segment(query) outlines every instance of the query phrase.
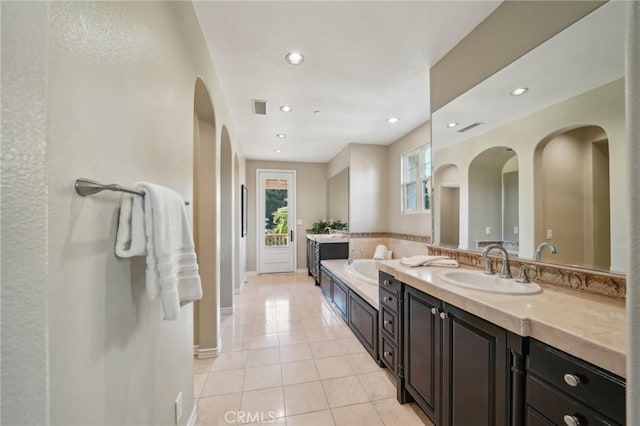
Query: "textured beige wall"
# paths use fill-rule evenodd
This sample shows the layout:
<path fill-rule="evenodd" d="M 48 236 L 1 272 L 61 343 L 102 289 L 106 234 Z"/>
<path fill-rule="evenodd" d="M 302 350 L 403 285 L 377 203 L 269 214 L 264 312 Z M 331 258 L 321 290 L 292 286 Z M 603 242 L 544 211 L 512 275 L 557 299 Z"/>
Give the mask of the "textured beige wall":
<path fill-rule="evenodd" d="M 436 64 L 430 69 L 430 100 L 432 113 L 466 91 L 580 19 L 604 3 L 603 1 L 552 1 L 520 0 L 504 2 Z"/>
<path fill-rule="evenodd" d="M 15 242 L 11 251 L 28 263 L 2 264 L 2 424 L 128 424 L 145 425 L 174 424 L 174 400 L 182 392 L 184 412 L 179 425 L 186 424 L 194 406 L 192 366 L 193 358 L 193 305 L 184 306 L 178 321 L 164 321 L 160 300 L 149 301 L 144 293 L 145 259 L 123 260 L 115 258 L 113 251 L 120 194 L 108 193 L 82 198 L 73 192 L 74 178 L 83 177 L 124 184 L 144 180 L 166 185 L 192 200 L 194 87 L 197 76 L 201 76 L 209 88 L 219 124 L 230 122 L 211 60 L 190 2 L 96 2 L 2 3 L 2 152 L 14 152 L 8 164 L 3 156 L 2 230 L 3 244 Z M 11 340 L 5 345 L 6 331 L 33 343 Z M 5 291 L 8 280 L 21 291 Z M 11 271 L 20 271 L 20 280 L 14 281 Z M 10 194 L 21 194 L 19 201 Z"/>
<path fill-rule="evenodd" d="M 327 187 L 327 218 L 335 220 L 339 219 L 343 222 L 349 222 L 349 169 L 347 168 L 329 179 Z"/>
<path fill-rule="evenodd" d="M 432 213 L 403 214 L 401 199 L 402 194 L 401 183 L 401 156 L 405 153 L 425 144 L 430 143 L 430 123 L 425 123 L 399 139 L 387 147 L 387 157 L 385 162 L 388 172 L 386 184 L 387 200 L 385 204 L 388 216 L 387 221 L 386 231 L 390 232 L 426 236 L 432 235 Z"/>
<path fill-rule="evenodd" d="M 479 153 L 492 146 L 501 145 L 513 148 L 519 158 L 519 202 L 520 256 L 527 258 L 532 258 L 537 242 L 534 233 L 535 214 L 534 195 L 536 186 L 534 180 L 534 152 L 538 143 L 561 130 L 566 130 L 587 124 L 599 126 L 604 129 L 609 139 L 611 212 L 611 244 L 612 269 L 616 271 L 625 271 L 627 262 L 625 252 L 628 236 L 626 228 L 614 224 L 626 223 L 628 216 L 628 197 L 625 196 L 628 186 L 626 179 L 628 172 L 628 165 L 626 161 L 626 145 L 624 80 L 617 80 L 594 90 L 559 103 L 453 146 L 434 153 L 434 162 L 435 168 L 448 164 L 455 164 L 460 172 L 461 192 L 461 233 L 461 247 L 465 248 L 468 243 L 468 230 L 464 229 L 464 223 L 468 222 L 469 208 L 468 201 L 468 171 L 471 160 Z"/>
<path fill-rule="evenodd" d="M 296 233 L 295 241 L 297 246 L 297 269 L 306 268 L 306 229 L 310 228 L 313 222 L 326 218 L 327 210 L 327 163 L 321 163 L 283 162 L 247 160 L 246 165 L 246 178 L 248 193 L 248 235 L 246 239 L 246 271 L 257 271 L 256 259 L 257 261 L 256 251 L 257 247 L 256 236 L 256 173 L 257 169 L 296 170 L 296 214 L 298 220 L 302 220 L 303 224 L 294 228 Z"/>
<path fill-rule="evenodd" d="M 350 165 L 350 145 L 348 145 L 343 149 L 331 159 L 327 166 L 327 178 L 330 178 L 339 173 Z"/>

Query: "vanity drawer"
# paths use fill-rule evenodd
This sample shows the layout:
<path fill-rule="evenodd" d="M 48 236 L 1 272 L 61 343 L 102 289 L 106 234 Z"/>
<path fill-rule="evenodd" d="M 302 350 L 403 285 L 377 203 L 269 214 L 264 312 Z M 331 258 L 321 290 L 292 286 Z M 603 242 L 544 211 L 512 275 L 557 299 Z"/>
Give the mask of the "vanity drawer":
<path fill-rule="evenodd" d="M 381 342 L 381 347 L 380 358 L 383 363 L 392 371 L 394 375 L 397 375 L 397 366 L 398 368 L 397 360 L 398 350 L 396 346 L 392 343 L 390 339 L 383 335 Z"/>
<path fill-rule="evenodd" d="M 381 288 L 380 289 L 379 294 L 380 300 L 380 304 L 386 307 L 395 312 L 398 312 L 398 298 L 397 293 L 391 293 Z"/>
<path fill-rule="evenodd" d="M 381 316 L 380 314 L 381 320 L 380 328 L 386 332 L 393 342 L 393 343 L 397 345 L 399 344 L 398 337 L 399 337 L 398 330 L 397 314 L 386 307 L 383 304 L 380 308 Z"/>
<path fill-rule="evenodd" d="M 625 424 L 625 385 L 623 380 L 601 369 L 533 339 L 531 339 L 528 361 L 528 370 L 563 392 L 587 405 L 597 411 L 602 413 L 620 424 Z"/>
<path fill-rule="evenodd" d="M 552 424 L 573 426 L 571 425 L 592 426 L 617 425 L 613 421 L 598 413 L 587 406 L 573 399 L 531 374 L 527 374 L 527 387 L 526 391 L 527 399 L 527 410 L 533 410 L 541 415 L 536 418 L 539 422 L 532 422 L 528 417 L 527 426 L 541 424 L 545 424 L 541 419 L 548 419 Z"/>
<path fill-rule="evenodd" d="M 400 290 L 400 282 L 392 276 L 383 272 L 379 272 L 379 287 L 388 291 L 395 294 L 398 294 Z"/>

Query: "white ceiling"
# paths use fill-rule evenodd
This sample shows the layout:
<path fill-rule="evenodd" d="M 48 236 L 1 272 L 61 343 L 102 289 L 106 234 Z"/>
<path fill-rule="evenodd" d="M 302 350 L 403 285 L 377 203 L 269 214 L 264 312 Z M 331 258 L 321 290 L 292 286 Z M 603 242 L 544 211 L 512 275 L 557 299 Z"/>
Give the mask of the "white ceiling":
<path fill-rule="evenodd" d="M 610 1 L 587 16 L 435 112 L 432 118 L 433 149 L 436 151 L 487 132 L 496 127 L 624 77 L 624 41 L 625 1 Z M 520 97 L 510 96 L 510 91 L 518 87 L 528 87 L 530 92 Z M 462 134 L 457 131 L 474 122 L 486 123 Z M 452 122 L 461 123 L 457 128 L 447 128 L 446 124 Z"/>
<path fill-rule="evenodd" d="M 248 159 L 292 161 L 327 162 L 349 143 L 389 144 L 429 119 L 429 69 L 499 5 L 500 1 L 392 1 L 378 2 L 358 1 L 346 2 L 320 1 L 312 2 L 246 1 L 206 2 L 195 1 L 194 5 L 224 92 L 241 146 Z M 285 63 L 285 54 L 294 50 L 302 52 L 306 58 L 302 65 L 294 66 Z M 268 100 L 266 116 L 253 115 L 251 99 Z M 286 104 L 294 108 L 291 113 L 282 113 L 278 107 Z M 392 125 L 385 120 L 393 115 L 399 117 L 399 122 Z M 288 135 L 283 141 L 275 137 L 278 132 Z"/>

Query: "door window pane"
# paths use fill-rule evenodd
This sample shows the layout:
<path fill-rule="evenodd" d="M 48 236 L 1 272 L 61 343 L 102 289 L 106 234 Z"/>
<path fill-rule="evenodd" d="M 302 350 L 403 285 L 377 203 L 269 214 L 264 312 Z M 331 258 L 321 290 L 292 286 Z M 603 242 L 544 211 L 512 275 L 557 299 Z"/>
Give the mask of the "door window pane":
<path fill-rule="evenodd" d="M 265 187 L 265 210 L 264 214 L 265 226 L 265 246 L 287 246 L 289 236 L 288 221 L 288 189 L 286 180 L 267 179 Z"/>

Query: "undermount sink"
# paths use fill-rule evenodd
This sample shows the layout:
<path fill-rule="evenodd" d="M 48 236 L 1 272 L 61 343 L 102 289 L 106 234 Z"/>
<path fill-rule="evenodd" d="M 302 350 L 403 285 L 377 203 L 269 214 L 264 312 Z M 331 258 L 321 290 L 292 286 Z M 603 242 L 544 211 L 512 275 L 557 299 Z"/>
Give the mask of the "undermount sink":
<path fill-rule="evenodd" d="M 542 288 L 538 284 L 532 283 L 520 283 L 513 279 L 507 279 L 501 278 L 497 275 L 489 275 L 485 274 L 481 271 L 453 270 L 450 270 L 439 273 L 440 278 L 452 284 L 459 286 L 486 292 L 509 294 L 533 294 L 541 292 Z"/>
<path fill-rule="evenodd" d="M 344 234 L 338 233 L 334 233 L 332 234 L 316 234 L 315 237 L 317 239 L 327 239 L 340 238 L 344 238 Z"/>

